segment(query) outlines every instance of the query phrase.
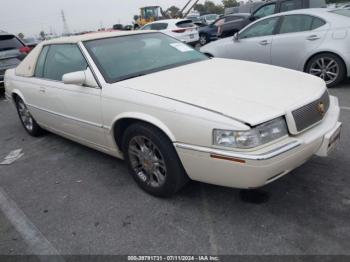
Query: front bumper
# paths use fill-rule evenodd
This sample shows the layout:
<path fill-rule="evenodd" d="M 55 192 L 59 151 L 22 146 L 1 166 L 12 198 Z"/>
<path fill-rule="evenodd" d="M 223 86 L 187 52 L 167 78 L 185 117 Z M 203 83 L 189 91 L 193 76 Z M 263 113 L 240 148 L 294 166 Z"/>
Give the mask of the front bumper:
<path fill-rule="evenodd" d="M 297 136 L 291 136 L 277 143 L 253 152 L 241 152 L 202 147 L 179 143 L 174 144 L 184 167 L 190 178 L 194 180 L 217 185 L 238 188 L 255 188 L 263 186 L 276 180 L 303 164 L 315 154 L 321 156 L 325 156 L 325 150 L 329 149 L 329 145 L 330 141 L 338 131 L 340 127 L 340 123 L 338 122 L 340 111 L 337 98 L 331 96 L 331 105 L 327 114 L 321 123 L 307 131 Z"/>

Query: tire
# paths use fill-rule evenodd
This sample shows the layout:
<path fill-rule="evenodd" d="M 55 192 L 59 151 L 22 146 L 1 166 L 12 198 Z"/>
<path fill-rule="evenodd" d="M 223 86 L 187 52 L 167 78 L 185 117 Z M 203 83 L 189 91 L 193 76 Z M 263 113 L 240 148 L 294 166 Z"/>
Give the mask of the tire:
<path fill-rule="evenodd" d="M 136 123 L 127 128 L 123 136 L 123 142 L 122 147 L 124 154 L 124 158 L 127 163 L 129 171 L 140 188 L 152 195 L 159 197 L 170 197 L 180 190 L 187 183 L 189 179 L 185 171 L 172 143 L 166 135 L 158 129 L 150 125 L 143 123 Z"/>
<path fill-rule="evenodd" d="M 17 97 L 15 101 L 16 103 L 17 112 L 20 120 L 23 126 L 29 135 L 34 136 L 32 137 L 37 137 L 43 134 L 44 130 L 40 127 L 32 116 L 29 111 L 23 100 L 19 97 Z"/>
<path fill-rule="evenodd" d="M 210 42 L 209 37 L 205 34 L 200 34 L 199 38 L 199 42 L 201 46 L 203 46 L 209 43 Z"/>
<path fill-rule="evenodd" d="M 336 86 L 338 84 L 344 80 L 346 74 L 346 70 L 344 62 L 336 55 L 329 53 L 322 53 L 315 56 L 311 58 L 307 64 L 305 71 L 310 74 L 317 76 L 323 79 L 326 83 L 329 88 Z"/>

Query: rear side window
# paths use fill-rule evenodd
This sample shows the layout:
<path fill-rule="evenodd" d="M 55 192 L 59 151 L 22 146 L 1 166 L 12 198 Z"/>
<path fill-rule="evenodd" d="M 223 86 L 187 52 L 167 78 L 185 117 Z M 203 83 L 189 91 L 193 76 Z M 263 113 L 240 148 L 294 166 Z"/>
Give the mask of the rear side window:
<path fill-rule="evenodd" d="M 166 23 L 153 23 L 155 24 L 151 24 L 150 27 L 151 30 L 164 30 L 168 28 L 168 24 Z"/>
<path fill-rule="evenodd" d="M 43 78 L 44 76 L 44 70 L 45 62 L 47 54 L 49 47 L 50 46 L 45 46 L 42 50 L 39 57 L 37 61 L 35 72 L 35 77 Z"/>
<path fill-rule="evenodd" d="M 288 0 L 290 1 L 286 1 L 281 3 L 281 8 L 280 6 L 281 10 L 279 11 L 283 12 L 292 10 L 301 9 L 302 7 L 302 1 L 300 0 Z"/>
<path fill-rule="evenodd" d="M 44 78 L 53 80 L 62 81 L 62 76 L 67 73 L 85 70 L 87 69 L 87 64 L 85 59 L 82 54 L 77 45 L 71 44 L 62 44 L 58 45 L 51 45 L 48 51 L 44 67 L 44 71 L 43 76 Z"/>
<path fill-rule="evenodd" d="M 184 28 L 195 27 L 195 26 L 192 21 L 193 20 L 187 20 L 183 21 L 176 23 L 176 26 L 182 28 Z"/>
<path fill-rule="evenodd" d="M 12 50 L 13 49 L 19 49 L 23 47 L 24 45 L 18 40 L 16 36 L 12 35 L 0 35 L 0 51 Z"/>
<path fill-rule="evenodd" d="M 284 17 L 281 26 L 280 30 L 280 34 L 289 33 L 300 32 L 312 30 L 317 28 L 325 24 L 326 23 L 322 20 L 318 18 L 312 16 L 306 15 L 290 15 Z"/>
<path fill-rule="evenodd" d="M 326 24 L 327 23 L 323 20 L 319 18 L 315 17 L 314 16 L 312 24 L 311 29 L 312 30 L 316 29 Z"/>

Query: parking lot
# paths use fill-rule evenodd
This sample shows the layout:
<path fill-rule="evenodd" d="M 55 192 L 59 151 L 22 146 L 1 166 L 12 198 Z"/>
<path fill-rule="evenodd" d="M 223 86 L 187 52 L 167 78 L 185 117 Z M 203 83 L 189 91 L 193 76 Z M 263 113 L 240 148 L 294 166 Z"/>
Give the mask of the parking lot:
<path fill-rule="evenodd" d="M 287 176 L 263 188 L 259 204 L 246 201 L 239 190 L 192 182 L 172 199 L 156 199 L 140 190 L 129 175 L 123 162 L 52 134 L 48 134 L 40 138 L 33 138 L 27 135 L 20 124 L 13 105 L 2 99 L 0 103 L 0 159 L 4 158 L 10 151 L 22 148 L 25 155 L 10 166 L 0 166 L 0 225 L 0 254 L 32 254 L 44 249 L 43 253 L 76 254 L 270 254 L 337 254 L 350 255 L 350 163 L 349 159 L 350 137 L 350 84 L 346 83 L 329 91 L 339 97 L 342 108 L 341 119 L 343 126 L 341 143 L 329 158 L 316 157 Z"/>

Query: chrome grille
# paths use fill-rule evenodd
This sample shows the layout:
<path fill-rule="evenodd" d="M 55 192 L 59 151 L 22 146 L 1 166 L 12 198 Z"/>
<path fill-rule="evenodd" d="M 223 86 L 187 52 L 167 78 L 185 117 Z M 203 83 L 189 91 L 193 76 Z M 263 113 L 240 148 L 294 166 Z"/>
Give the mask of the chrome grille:
<path fill-rule="evenodd" d="M 299 132 L 301 132 L 311 126 L 319 122 L 323 119 L 329 108 L 330 104 L 330 100 L 328 92 L 326 91 L 321 97 L 313 102 L 302 107 L 292 112 L 297 130 Z M 323 107 L 324 111 L 322 114 L 322 111 L 320 107 Z"/>

